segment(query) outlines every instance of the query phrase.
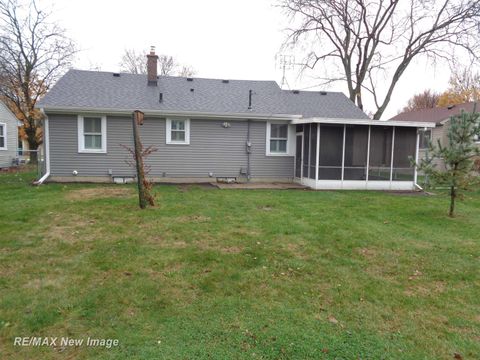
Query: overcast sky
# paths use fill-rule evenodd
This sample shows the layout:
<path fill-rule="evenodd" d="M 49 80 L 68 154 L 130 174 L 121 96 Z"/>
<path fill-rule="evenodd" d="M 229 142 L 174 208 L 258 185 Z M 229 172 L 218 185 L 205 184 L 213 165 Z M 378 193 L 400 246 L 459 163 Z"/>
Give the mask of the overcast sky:
<path fill-rule="evenodd" d="M 74 64 L 74 68 L 85 69 L 97 68 L 107 71 L 118 71 L 120 59 L 125 48 L 148 49 L 152 45 L 156 46 L 157 53 L 172 55 L 180 62 L 192 66 L 197 72 L 196 76 L 233 79 L 263 79 L 281 81 L 281 71 L 274 60 L 285 38 L 284 30 L 288 25 L 287 19 L 278 8 L 273 6 L 275 0 L 134 0 L 39 0 L 41 6 L 53 4 L 54 16 L 67 31 L 68 35 L 75 40 L 81 50 Z M 425 61 L 414 63 L 399 84 L 383 118 L 386 119 L 396 114 L 413 93 L 420 92 L 429 87 L 440 92 L 446 88 L 450 72 L 446 67 L 435 67 Z M 298 77 L 299 68 L 288 71 L 289 88 L 304 89 L 316 84 L 310 76 Z M 325 90 L 345 91 L 344 84 L 329 85 Z M 297 56 L 296 61 L 302 60 Z"/>

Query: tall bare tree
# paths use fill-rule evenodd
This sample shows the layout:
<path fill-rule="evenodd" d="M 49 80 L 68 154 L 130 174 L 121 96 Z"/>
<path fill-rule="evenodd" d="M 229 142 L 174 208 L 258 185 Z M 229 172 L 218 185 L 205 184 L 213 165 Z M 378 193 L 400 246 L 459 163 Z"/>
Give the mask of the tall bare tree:
<path fill-rule="evenodd" d="M 35 104 L 48 91 L 51 86 L 71 63 L 75 50 L 72 40 L 65 36 L 65 31 L 57 24 L 51 21 L 51 13 L 39 8 L 35 0 L 28 2 L 16 0 L 0 0 L 0 95 L 5 99 L 7 104 L 22 122 L 30 150 L 37 150 L 42 141 L 42 114 L 35 108 Z M 30 152 L 31 162 L 37 162 L 37 156 L 36 152 Z"/>
<path fill-rule="evenodd" d="M 129 73 L 138 74 L 147 74 L 147 69 L 146 52 L 137 51 L 134 49 L 125 49 L 125 50 L 120 63 L 121 70 Z M 183 76 L 191 76 L 195 74 L 195 70 L 191 66 L 181 65 L 173 56 L 165 55 L 159 55 L 158 62 L 159 70 L 159 74 L 165 76 L 170 76 L 174 75 Z"/>
<path fill-rule="evenodd" d="M 440 95 L 429 89 L 422 91 L 422 93 L 416 94 L 411 98 L 409 99 L 407 105 L 400 112 L 406 112 L 418 110 L 425 109 L 435 108 L 437 106 L 440 96 Z"/>
<path fill-rule="evenodd" d="M 337 81 L 346 82 L 349 97 L 363 110 L 365 94 L 371 97 L 375 106 L 374 119 L 380 119 L 389 103 L 397 83 L 414 59 L 424 55 L 432 61 L 452 60 L 455 49 L 457 55 L 469 55 L 471 59 L 478 60 L 480 12 L 480 2 L 475 0 L 279 0 L 282 8 L 290 15 L 291 29 L 287 43 L 297 45 L 309 49 L 304 66 L 312 69 L 321 63 L 325 66 L 326 74 L 320 78 L 322 84 Z"/>

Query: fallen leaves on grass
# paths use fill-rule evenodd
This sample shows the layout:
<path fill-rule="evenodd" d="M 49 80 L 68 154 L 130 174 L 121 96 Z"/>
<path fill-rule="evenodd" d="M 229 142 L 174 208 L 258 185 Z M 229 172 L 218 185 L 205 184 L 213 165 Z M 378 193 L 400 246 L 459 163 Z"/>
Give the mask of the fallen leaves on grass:
<path fill-rule="evenodd" d="M 328 316 L 328 321 L 333 324 L 337 325 L 339 323 L 337 319 L 332 315 Z"/>
<path fill-rule="evenodd" d="M 418 277 L 422 275 L 422 272 L 418 271 L 420 270 L 415 270 L 413 274 L 407 279 L 412 280 L 413 280 Z"/>

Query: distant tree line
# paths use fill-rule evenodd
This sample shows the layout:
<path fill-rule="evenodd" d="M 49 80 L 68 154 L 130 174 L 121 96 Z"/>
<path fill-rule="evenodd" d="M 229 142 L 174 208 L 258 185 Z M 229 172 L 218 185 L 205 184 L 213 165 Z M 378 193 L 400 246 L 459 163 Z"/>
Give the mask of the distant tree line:
<path fill-rule="evenodd" d="M 449 81 L 449 86 L 447 90 L 442 93 L 437 93 L 430 89 L 427 89 L 420 93 L 413 95 L 408 101 L 406 106 L 398 112 L 405 112 L 431 108 L 440 107 L 444 107 L 461 104 L 469 102 L 475 102 L 480 100 L 480 74 L 472 71 L 467 68 L 453 71 Z"/>

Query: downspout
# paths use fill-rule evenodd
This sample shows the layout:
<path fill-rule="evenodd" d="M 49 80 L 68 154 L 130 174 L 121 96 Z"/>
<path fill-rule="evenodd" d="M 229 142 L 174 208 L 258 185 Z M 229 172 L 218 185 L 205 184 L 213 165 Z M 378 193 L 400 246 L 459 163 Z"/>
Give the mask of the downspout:
<path fill-rule="evenodd" d="M 46 171 L 44 175 L 38 180 L 32 183 L 35 185 L 41 185 L 50 175 L 50 158 L 49 137 L 49 121 L 42 107 L 41 112 L 45 115 L 44 126 L 44 137 L 45 157 Z"/>
<path fill-rule="evenodd" d="M 250 163 L 251 159 L 250 160 L 251 154 L 251 144 L 250 137 L 251 125 L 251 121 L 249 118 L 247 121 L 247 138 L 246 143 L 247 163 L 247 181 L 250 181 L 251 179 L 251 167 Z"/>
<path fill-rule="evenodd" d="M 250 138 L 251 124 L 251 119 L 247 119 L 247 138 L 246 143 L 247 163 L 247 169 L 246 173 L 247 177 L 247 181 L 248 183 L 251 179 L 251 164 L 250 166 L 251 158 L 251 142 Z M 248 110 L 251 111 L 252 109 L 252 98 L 253 90 L 249 89 L 248 102 Z"/>

